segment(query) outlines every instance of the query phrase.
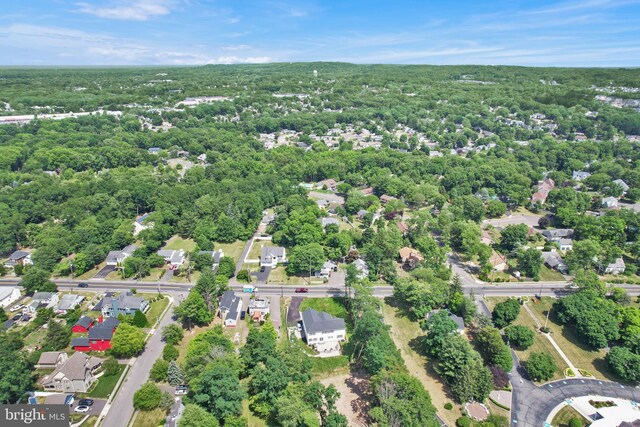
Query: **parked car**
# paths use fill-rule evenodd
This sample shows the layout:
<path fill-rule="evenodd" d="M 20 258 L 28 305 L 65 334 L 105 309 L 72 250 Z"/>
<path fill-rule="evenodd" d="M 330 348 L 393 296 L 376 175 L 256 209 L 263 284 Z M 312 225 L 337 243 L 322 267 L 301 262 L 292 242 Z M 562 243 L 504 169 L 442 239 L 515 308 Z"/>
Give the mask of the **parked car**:
<path fill-rule="evenodd" d="M 79 407 L 80 406 L 91 406 L 94 404 L 94 400 L 92 399 L 83 399 L 78 402 Z"/>
<path fill-rule="evenodd" d="M 176 386 L 175 394 L 178 395 L 184 395 L 188 393 L 188 386 L 184 385 L 180 385 Z"/>
<path fill-rule="evenodd" d="M 85 413 L 83 412 L 87 412 L 91 409 L 90 408 L 89 406 L 81 405 L 75 408 L 74 412 Z"/>
<path fill-rule="evenodd" d="M 304 287 L 300 287 L 295 289 L 295 293 L 306 293 L 310 290 L 309 289 Z"/>
<path fill-rule="evenodd" d="M 67 405 L 71 406 L 73 403 L 75 399 L 73 395 L 67 395 L 65 399 L 65 400 L 64 404 Z"/>
<path fill-rule="evenodd" d="M 572 282 L 573 283 L 568 284 L 567 287 L 568 289 L 572 289 L 574 290 L 579 289 L 579 286 Z"/>
<path fill-rule="evenodd" d="M 18 311 L 24 308 L 25 307 L 24 304 L 18 304 L 11 307 L 10 311 L 13 312 Z"/>
<path fill-rule="evenodd" d="M 78 286 L 80 288 L 88 288 L 88 284 L 86 283 L 79 283 Z"/>

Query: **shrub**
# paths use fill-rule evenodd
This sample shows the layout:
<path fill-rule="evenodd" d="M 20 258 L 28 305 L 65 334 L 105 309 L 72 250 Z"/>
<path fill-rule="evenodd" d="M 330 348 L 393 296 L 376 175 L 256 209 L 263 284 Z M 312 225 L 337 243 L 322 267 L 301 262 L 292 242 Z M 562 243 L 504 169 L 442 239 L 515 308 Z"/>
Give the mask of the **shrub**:
<path fill-rule="evenodd" d="M 447 410 L 452 410 L 453 408 L 453 407 L 452 403 L 448 402 L 444 405 L 444 408 Z"/>
<path fill-rule="evenodd" d="M 159 406 L 161 401 L 162 395 L 161 391 L 155 383 L 147 382 L 140 387 L 135 393 L 133 399 L 133 403 L 135 408 L 140 410 L 147 411 L 153 410 Z"/>
<path fill-rule="evenodd" d="M 459 427 L 470 427 L 471 425 L 471 420 L 469 417 L 465 416 L 461 417 L 456 420 L 456 426 Z"/>
<path fill-rule="evenodd" d="M 583 423 L 581 419 L 577 417 L 574 417 L 570 419 L 569 424 L 568 422 L 569 427 L 583 427 Z"/>
<path fill-rule="evenodd" d="M 242 270 L 240 270 L 236 276 L 237 280 L 248 283 L 251 282 L 251 278 L 248 270 L 244 269 Z"/>
<path fill-rule="evenodd" d="M 168 344 L 164 346 L 163 353 L 163 359 L 168 362 L 174 360 L 176 360 L 179 356 L 179 352 L 175 346 Z"/>
<path fill-rule="evenodd" d="M 155 362 L 150 371 L 150 379 L 155 382 L 163 382 L 167 381 L 167 376 L 169 364 L 165 359 L 159 358 Z"/>
<path fill-rule="evenodd" d="M 117 374 L 118 372 L 119 365 L 117 361 L 114 357 L 108 357 L 103 364 L 104 371 L 104 375 L 109 376 L 111 376 Z"/>

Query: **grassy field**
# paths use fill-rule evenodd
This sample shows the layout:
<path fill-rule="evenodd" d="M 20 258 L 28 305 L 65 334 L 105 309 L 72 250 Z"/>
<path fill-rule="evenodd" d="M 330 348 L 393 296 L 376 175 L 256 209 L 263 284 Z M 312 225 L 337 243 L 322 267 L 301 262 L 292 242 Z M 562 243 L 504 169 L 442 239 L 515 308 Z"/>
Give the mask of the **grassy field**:
<path fill-rule="evenodd" d="M 222 243 L 214 242 L 214 250 L 222 249 L 225 255 L 233 258 L 236 263 L 239 259 L 243 249 L 246 242 L 245 241 L 237 240 L 236 242 L 230 243 Z"/>
<path fill-rule="evenodd" d="M 157 427 L 162 424 L 165 419 L 167 414 L 163 409 L 158 408 L 151 411 L 139 411 L 135 419 L 134 425 L 137 427 Z"/>
<path fill-rule="evenodd" d="M 576 333 L 574 327 L 561 325 L 551 312 L 547 326 L 551 329 L 552 337 L 575 366 L 580 369 L 585 369 L 590 372 L 598 378 L 604 378 L 613 380 L 617 380 L 608 369 L 607 364 L 604 360 L 606 353 L 604 350 L 595 350 L 581 343 L 579 338 Z M 545 318 L 555 299 L 548 297 L 544 297 L 538 304 L 531 304 L 531 307 L 539 320 L 544 324 Z"/>
<path fill-rule="evenodd" d="M 584 426 L 591 424 L 579 413 L 575 409 L 570 406 L 565 406 L 555 415 L 551 423 L 552 427 L 568 427 L 569 423 L 572 418 L 576 417 L 582 420 Z"/>
<path fill-rule="evenodd" d="M 270 425 L 266 421 L 256 416 L 252 412 L 249 407 L 249 401 L 245 399 L 242 406 L 242 416 L 246 418 L 248 422 L 248 427 L 267 427 Z"/>
<path fill-rule="evenodd" d="M 80 276 L 76 276 L 75 279 L 80 280 L 86 280 L 91 278 L 103 268 L 106 266 L 106 261 L 104 261 L 98 265 L 97 268 L 90 269 L 81 275 Z"/>
<path fill-rule="evenodd" d="M 158 301 L 151 303 L 149 309 L 146 314 L 147 318 L 152 326 L 155 323 L 162 313 L 168 304 L 169 300 L 166 296 L 164 298 Z M 146 298 L 148 299 L 147 294 L 142 294 Z M 151 297 L 155 297 L 156 295 L 152 293 Z"/>
<path fill-rule="evenodd" d="M 309 308 L 319 311 L 322 311 L 343 319 L 347 317 L 347 311 L 344 304 L 344 297 L 332 297 L 330 298 L 306 298 L 300 305 L 300 310 L 301 312 Z"/>
<path fill-rule="evenodd" d="M 391 326 L 391 337 L 400 350 L 409 372 L 419 379 L 429 393 L 432 401 L 439 414 L 447 424 L 453 426 L 458 418 L 462 415 L 458 405 L 453 400 L 448 391 L 447 387 L 435 372 L 434 368 L 435 362 L 423 355 L 419 347 L 419 339 L 423 334 L 418 324 L 405 317 L 395 308 L 387 304 L 383 304 L 383 312 L 385 323 Z M 446 403 L 453 403 L 453 410 L 447 410 L 443 408 Z"/>
<path fill-rule="evenodd" d="M 525 350 L 515 349 L 517 357 L 520 361 L 524 361 L 528 359 L 530 354 L 534 352 L 541 353 L 546 353 L 552 356 L 558 368 L 553 380 L 564 378 L 563 372 L 568 366 L 564 360 L 551 344 L 547 338 L 537 331 L 537 327 L 534 320 L 531 317 L 524 309 L 521 309 L 519 316 L 513 324 L 518 325 L 526 326 L 535 331 L 534 342 L 532 346 Z M 506 298 L 486 298 L 490 311 L 499 302 L 506 300 Z"/>
<path fill-rule="evenodd" d="M 270 241 L 266 240 L 255 240 L 252 245 L 251 249 L 248 254 L 247 259 L 259 259 L 261 252 L 261 248 L 264 247 L 273 247 L 277 246 L 276 244 Z"/>
<path fill-rule="evenodd" d="M 291 276 L 287 275 L 284 266 L 279 266 L 272 270 L 267 281 L 268 284 L 282 284 L 296 286 L 303 286 L 309 284 L 308 277 L 306 278 L 299 276 Z M 312 282 L 322 283 L 321 279 L 312 278 Z"/>
<path fill-rule="evenodd" d="M 176 250 L 183 249 L 186 253 L 191 252 L 195 249 L 196 245 L 195 241 L 191 239 L 184 239 L 178 236 L 174 236 L 169 239 L 163 249 Z"/>
<path fill-rule="evenodd" d="M 42 343 L 45 338 L 47 334 L 47 329 L 41 328 L 31 333 L 25 338 L 24 343 L 25 347 L 34 347 Z"/>
<path fill-rule="evenodd" d="M 349 372 L 349 362 L 347 356 L 342 355 L 340 356 L 326 358 L 314 357 L 312 359 L 313 364 L 312 371 L 313 377 L 319 377 L 330 376 Z"/>
<path fill-rule="evenodd" d="M 95 387 L 87 394 L 89 397 L 100 398 L 107 398 L 113 390 L 125 367 L 124 365 L 118 365 L 118 372 L 115 374 L 110 376 L 104 375 L 99 378 L 97 383 Z"/>
<path fill-rule="evenodd" d="M 540 272 L 540 280 L 543 281 L 561 281 L 565 280 L 563 275 L 562 274 L 543 265 Z"/>
<path fill-rule="evenodd" d="M 149 276 L 147 276 L 141 279 L 141 281 L 146 282 L 155 282 L 161 279 L 165 272 L 164 268 L 160 267 L 154 267 L 156 268 L 151 268 Z M 108 274 L 108 278 L 112 278 L 110 276 L 116 272 Z M 116 277 L 118 278 L 116 279 L 120 279 L 120 277 Z M 121 274 L 117 273 L 118 276 Z"/>

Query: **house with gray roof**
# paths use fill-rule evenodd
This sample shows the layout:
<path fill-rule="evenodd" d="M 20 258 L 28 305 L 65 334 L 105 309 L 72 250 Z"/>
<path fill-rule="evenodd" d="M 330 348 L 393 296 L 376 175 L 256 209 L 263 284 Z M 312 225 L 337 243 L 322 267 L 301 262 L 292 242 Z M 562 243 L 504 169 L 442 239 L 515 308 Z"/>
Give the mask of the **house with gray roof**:
<path fill-rule="evenodd" d="M 176 268 L 184 264 L 185 258 L 183 249 L 177 250 L 164 250 L 160 250 L 156 253 L 160 256 L 164 258 L 166 263 L 171 265 L 172 268 Z"/>
<path fill-rule="evenodd" d="M 96 380 L 95 374 L 102 364 L 103 359 L 87 355 L 80 352 L 76 352 L 63 364 L 54 370 L 51 374 L 44 377 L 40 382 L 46 391 L 54 391 L 68 393 L 86 393 Z"/>
<path fill-rule="evenodd" d="M 62 297 L 54 307 L 54 312 L 57 314 L 65 314 L 69 311 L 73 310 L 81 304 L 85 297 L 81 295 L 69 294 L 64 294 Z"/>
<path fill-rule="evenodd" d="M 35 368 L 40 369 L 55 369 L 64 364 L 68 360 L 68 356 L 66 352 L 54 351 L 42 352 L 38 361 L 35 365 Z"/>
<path fill-rule="evenodd" d="M 323 230 L 327 226 L 331 224 L 334 224 L 338 226 L 340 225 L 339 221 L 335 218 L 328 217 L 327 217 L 320 218 L 320 220 Z"/>
<path fill-rule="evenodd" d="M 621 257 L 616 259 L 613 263 L 608 264 L 606 268 L 605 269 L 605 274 L 611 274 L 616 275 L 624 273 L 626 266 L 624 261 Z"/>
<path fill-rule="evenodd" d="M 628 191 L 630 189 L 629 185 L 623 180 L 621 179 L 617 179 L 612 182 L 615 184 L 616 184 L 621 187 L 623 191 L 622 195 L 625 195 Z"/>
<path fill-rule="evenodd" d="M 301 313 L 303 332 L 308 345 L 315 347 L 316 349 L 323 348 L 334 345 L 346 339 L 346 329 L 344 319 L 335 317 L 328 313 L 322 312 L 309 308 Z"/>
<path fill-rule="evenodd" d="M 139 311 L 146 312 L 149 306 L 148 302 L 144 298 L 136 296 L 130 291 L 120 293 L 117 297 L 104 297 L 100 303 L 99 309 L 104 317 L 116 317 L 121 313 L 126 315 L 135 314 L 135 311 Z"/>
<path fill-rule="evenodd" d="M 278 263 L 283 263 L 287 261 L 285 248 L 283 247 L 264 246 L 261 248 L 260 263 L 260 267 L 276 267 Z"/>
<path fill-rule="evenodd" d="M 550 251 L 541 253 L 543 259 L 544 265 L 559 272 L 564 274 L 564 273 L 568 272 L 568 267 L 558 253 L 554 250 Z"/>
<path fill-rule="evenodd" d="M 586 179 L 591 176 L 591 173 L 583 171 L 573 171 L 572 175 L 572 179 L 575 181 L 582 181 Z"/>
<path fill-rule="evenodd" d="M 27 311 L 31 313 L 35 313 L 39 307 L 43 307 L 50 308 L 56 305 L 59 301 L 59 297 L 57 293 L 47 292 L 35 292 L 32 298 L 31 303 L 27 305 Z"/>
<path fill-rule="evenodd" d="M 200 251 L 199 250 L 198 255 L 206 254 L 212 257 L 212 270 L 216 270 L 219 265 L 220 261 L 224 255 L 224 253 L 222 249 L 218 249 L 217 251 Z"/>
<path fill-rule="evenodd" d="M 552 229 L 548 230 L 544 230 L 541 234 L 545 237 L 545 239 L 551 242 L 559 242 L 560 239 L 569 238 L 573 237 L 574 231 L 573 229 Z"/>
<path fill-rule="evenodd" d="M 224 323 L 226 327 L 236 327 L 238 321 L 243 307 L 243 303 L 241 298 L 236 297 L 232 302 L 230 307 L 226 314 L 224 319 Z"/>
<path fill-rule="evenodd" d="M 135 250 L 139 247 L 133 244 L 127 246 L 119 251 L 110 251 L 107 256 L 106 261 L 106 265 L 113 266 L 117 266 L 122 265 L 127 258 L 132 255 Z"/>
<path fill-rule="evenodd" d="M 226 290 L 220 298 L 218 307 L 219 311 L 220 318 L 223 318 L 230 309 L 232 305 L 235 298 L 237 298 L 233 290 Z"/>
<path fill-rule="evenodd" d="M 16 250 L 18 251 L 13 252 L 5 262 L 4 265 L 6 268 L 10 268 L 14 267 L 19 264 L 24 265 L 32 265 L 33 263 L 31 259 L 31 254 L 28 252 L 20 250 Z"/>

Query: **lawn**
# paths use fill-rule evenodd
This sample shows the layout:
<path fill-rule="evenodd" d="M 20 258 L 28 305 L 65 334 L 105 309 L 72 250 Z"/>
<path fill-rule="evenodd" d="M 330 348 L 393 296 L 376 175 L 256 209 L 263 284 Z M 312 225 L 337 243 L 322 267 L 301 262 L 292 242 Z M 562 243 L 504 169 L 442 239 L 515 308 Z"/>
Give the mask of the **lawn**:
<path fill-rule="evenodd" d="M 195 241 L 191 239 L 184 239 L 178 236 L 174 236 L 168 240 L 165 245 L 163 249 L 174 250 L 178 250 L 182 249 L 187 253 L 191 252 L 195 249 L 196 245 Z"/>
<path fill-rule="evenodd" d="M 554 417 L 551 423 L 552 427 L 568 427 L 571 419 L 575 417 L 579 418 L 583 423 L 583 425 L 590 425 L 589 421 L 585 418 L 571 406 L 567 405 L 560 410 Z"/>
<path fill-rule="evenodd" d="M 322 376 L 330 376 L 349 372 L 349 361 L 347 356 L 342 355 L 340 356 L 324 358 L 316 357 L 312 357 L 312 373 L 315 377 Z"/>
<path fill-rule="evenodd" d="M 579 369 L 585 369 L 597 377 L 613 380 L 617 380 L 608 369 L 607 364 L 604 360 L 606 353 L 604 350 L 595 350 L 581 343 L 579 338 L 575 331 L 574 327 L 561 325 L 554 316 L 552 311 L 547 325 L 551 330 L 552 336 L 556 342 L 572 363 Z M 544 323 L 546 315 L 555 300 L 554 298 L 544 297 L 539 303 L 530 305 L 539 320 Z"/>
<path fill-rule="evenodd" d="M 242 416 L 247 419 L 248 423 L 248 427 L 267 427 L 269 424 L 264 420 L 255 416 L 249 407 L 249 401 L 245 399 L 242 405 Z"/>
<path fill-rule="evenodd" d="M 87 395 L 88 397 L 99 398 L 107 398 L 111 394 L 114 389 L 117 382 L 125 368 L 125 365 L 120 365 L 119 363 L 117 373 L 113 375 L 104 375 L 99 378 L 98 381 L 94 387 Z"/>
<path fill-rule="evenodd" d="M 25 347 L 35 347 L 40 344 L 45 338 L 47 334 L 47 329 L 41 327 L 37 330 L 31 333 L 25 338 L 24 343 Z"/>
<path fill-rule="evenodd" d="M 540 280 L 543 281 L 563 281 L 565 280 L 563 275 L 558 272 L 547 267 L 543 265 L 540 272 Z"/>
<path fill-rule="evenodd" d="M 262 247 L 274 247 L 278 245 L 268 240 L 254 240 L 251 249 L 248 254 L 247 259 L 259 259 L 261 252 Z M 226 251 L 225 254 L 226 256 Z"/>
<path fill-rule="evenodd" d="M 97 274 L 100 270 L 106 266 L 106 261 L 101 262 L 96 268 L 90 269 L 81 275 L 80 276 L 76 276 L 75 279 L 80 280 L 86 280 L 91 278 Z"/>
<path fill-rule="evenodd" d="M 163 297 L 161 300 L 151 303 L 149 309 L 146 314 L 146 316 L 152 326 L 157 321 L 166 307 L 169 303 L 169 299 L 167 297 Z M 142 294 L 146 299 L 150 299 L 146 294 Z M 154 294 L 150 297 L 155 297 L 156 295 Z"/>
<path fill-rule="evenodd" d="M 139 411 L 135 419 L 134 425 L 137 427 L 157 427 L 163 424 L 163 422 L 166 418 L 167 414 L 163 409 L 158 408 L 151 411 Z"/>
<path fill-rule="evenodd" d="M 345 305 L 345 301 L 344 297 L 329 297 L 327 298 L 305 298 L 300 305 L 300 310 L 301 312 L 309 308 L 319 311 L 325 312 L 337 317 L 345 319 L 347 316 L 347 311 Z"/>
<path fill-rule="evenodd" d="M 165 269 L 162 267 L 153 267 L 155 268 L 151 268 L 150 273 L 148 276 L 142 278 L 141 281 L 146 282 L 155 282 L 161 279 L 165 272 Z M 111 273 L 108 275 L 108 279 L 113 279 L 111 275 L 115 273 Z M 117 279 L 121 279 L 121 277 L 119 277 L 114 278 Z M 116 273 L 119 275 L 117 276 L 120 276 L 120 273 Z"/>
<path fill-rule="evenodd" d="M 541 353 L 546 353 L 551 355 L 558 368 L 553 380 L 564 378 L 563 372 L 568 366 L 564 360 L 544 335 L 537 331 L 536 323 L 524 309 L 521 309 L 519 316 L 513 324 L 518 325 L 526 326 L 535 331 L 534 342 L 532 346 L 525 350 L 515 349 L 516 355 L 520 361 L 524 361 L 528 359 L 530 354 L 534 352 Z M 506 300 L 508 298 L 486 298 L 490 311 L 499 302 Z"/>
<path fill-rule="evenodd" d="M 214 250 L 222 249 L 225 256 L 228 256 L 233 258 L 236 263 L 239 259 L 243 249 L 246 242 L 245 241 L 237 240 L 236 242 L 230 243 L 222 243 L 214 242 Z"/>
<path fill-rule="evenodd" d="M 287 275 L 284 266 L 280 266 L 270 271 L 270 272 L 267 282 L 269 284 L 281 284 L 298 286 L 307 285 L 309 284 L 309 278 L 300 276 L 291 276 Z M 322 279 L 312 278 L 312 282 L 322 283 Z"/>
<path fill-rule="evenodd" d="M 419 339 L 423 334 L 418 324 L 405 317 L 398 309 L 385 303 L 383 307 L 384 322 L 391 327 L 391 336 L 401 353 L 409 372 L 419 379 L 430 395 L 432 402 L 438 413 L 448 425 L 456 425 L 456 420 L 462 415 L 458 406 L 449 394 L 448 388 L 434 370 L 435 362 L 424 356 L 420 348 Z M 446 403 L 453 403 L 453 410 L 447 410 L 443 408 Z"/>

